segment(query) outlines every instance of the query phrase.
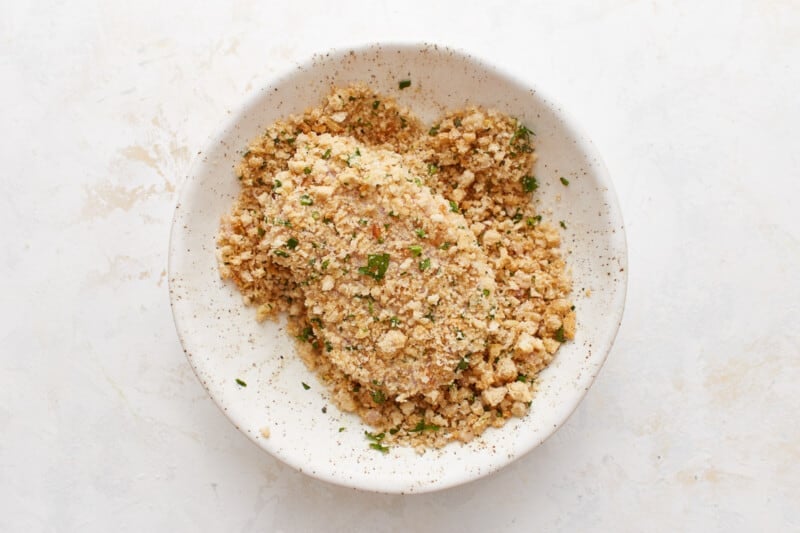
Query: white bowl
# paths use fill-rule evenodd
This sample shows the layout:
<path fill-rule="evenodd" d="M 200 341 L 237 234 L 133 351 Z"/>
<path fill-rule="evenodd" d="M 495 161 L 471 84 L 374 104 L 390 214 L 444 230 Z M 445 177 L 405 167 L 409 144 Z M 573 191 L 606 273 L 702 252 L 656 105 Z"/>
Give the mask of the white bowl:
<path fill-rule="evenodd" d="M 611 182 L 593 145 L 555 103 L 538 90 L 463 53 L 435 45 L 376 45 L 321 54 L 252 96 L 221 130 L 195 161 L 180 194 L 172 228 L 169 259 L 170 296 L 176 327 L 189 361 L 209 394 L 240 431 L 269 453 L 302 472 L 336 484 L 380 492 L 405 493 L 430 491 L 457 485 L 494 472 L 538 446 L 567 420 L 597 375 L 611 347 L 623 313 L 627 280 L 625 231 Z M 370 449 L 364 435 L 365 426 L 355 415 L 339 412 L 323 386 L 298 358 L 282 323 L 256 323 L 254 309 L 244 307 L 236 288 L 220 280 L 215 255 L 215 241 L 221 216 L 229 210 L 240 189 L 233 171 L 248 143 L 275 120 L 319 103 L 332 86 L 363 80 L 378 91 L 395 97 L 428 122 L 447 109 L 472 104 L 495 108 L 516 117 L 535 131 L 538 157 L 535 173 L 541 185 L 534 197 L 546 219 L 566 221 L 562 247 L 574 280 L 573 300 L 577 309 L 577 336 L 562 346 L 552 364 L 541 374 L 539 388 L 527 417 L 511 419 L 502 429 L 490 429 L 467 445 L 456 443 L 421 455 L 408 448 L 393 446 L 387 455 Z M 412 79 L 411 88 L 398 90 L 398 80 Z M 558 181 L 561 175 L 570 180 L 567 188 Z M 262 436 L 262 427 L 269 429 L 269 438 Z"/>

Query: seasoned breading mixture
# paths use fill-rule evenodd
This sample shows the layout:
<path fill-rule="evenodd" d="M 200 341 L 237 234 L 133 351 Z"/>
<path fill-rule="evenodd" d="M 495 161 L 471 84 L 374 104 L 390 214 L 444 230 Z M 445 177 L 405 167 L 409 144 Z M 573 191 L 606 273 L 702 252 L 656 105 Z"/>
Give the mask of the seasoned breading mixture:
<path fill-rule="evenodd" d="M 574 337 L 575 313 L 567 298 L 571 287 L 559 251 L 560 235 L 535 212 L 530 198 L 538 183 L 531 172 L 535 157 L 531 131 L 512 118 L 491 110 L 471 107 L 447 114 L 427 129 L 408 110 L 361 84 L 334 90 L 321 106 L 273 124 L 265 134 L 251 143 L 237 172 L 243 188 L 230 216 L 224 218 L 218 244 L 221 276 L 234 281 L 247 304 L 256 306 L 259 321 L 287 312 L 290 333 L 297 338 L 299 355 L 331 390 L 335 403 L 344 411 L 355 412 L 376 430 L 371 447 L 384 452 L 388 443 L 439 447 L 452 440 L 469 441 L 490 426 L 501 427 L 510 416 L 524 416 L 535 392 L 535 375 L 551 361 L 560 344 Z"/>

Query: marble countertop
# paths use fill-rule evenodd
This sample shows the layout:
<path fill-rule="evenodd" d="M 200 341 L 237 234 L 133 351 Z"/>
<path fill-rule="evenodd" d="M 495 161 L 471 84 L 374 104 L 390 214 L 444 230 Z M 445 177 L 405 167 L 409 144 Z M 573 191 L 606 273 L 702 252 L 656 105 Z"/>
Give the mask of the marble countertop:
<path fill-rule="evenodd" d="M 790 1 L 558 2 L 526 7 L 514 2 L 463 2 L 458 10 L 429 2 L 286 2 L 275 4 L 245 0 L 207 5 L 194 2 L 46 2 L 5 2 L 0 22 L 0 94 L 3 110 L 0 282 L 0 531 L 741 531 L 800 530 L 800 223 L 800 153 L 797 129 L 800 119 L 800 5 Z M 627 225 L 630 278 L 626 313 L 617 341 L 597 381 L 569 422 L 546 443 L 495 475 L 454 489 L 418 496 L 368 494 L 322 483 L 284 466 L 239 434 L 207 396 L 186 362 L 172 323 L 166 279 L 168 235 L 178 187 L 208 136 L 247 95 L 316 51 L 377 41 L 434 41 L 468 51 L 532 81 L 556 96 L 596 142 L 614 179 Z"/>

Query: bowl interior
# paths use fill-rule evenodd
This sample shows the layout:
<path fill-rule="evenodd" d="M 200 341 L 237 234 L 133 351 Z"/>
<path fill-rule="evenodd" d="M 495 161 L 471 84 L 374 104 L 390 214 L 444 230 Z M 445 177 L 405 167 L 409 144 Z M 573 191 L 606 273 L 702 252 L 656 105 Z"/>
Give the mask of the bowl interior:
<path fill-rule="evenodd" d="M 473 58 L 443 47 L 427 46 L 375 46 L 319 56 L 254 95 L 198 157 L 181 192 L 171 235 L 169 276 L 172 307 L 178 332 L 193 368 L 213 399 L 240 430 L 269 453 L 307 474 L 342 485 L 386 492 L 422 492 L 456 485 L 497 470 L 540 444 L 568 418 L 597 374 L 613 342 L 623 310 L 626 285 L 626 249 L 623 225 L 605 168 L 588 139 L 581 135 L 558 107 L 539 92 Z M 214 245 L 220 217 L 229 210 L 240 189 L 233 171 L 249 141 L 276 119 L 317 104 L 331 87 L 361 80 L 406 105 L 427 122 L 449 109 L 471 104 L 492 107 L 516 117 L 534 131 L 538 161 L 534 170 L 540 184 L 535 200 L 545 219 L 565 222 L 562 247 L 573 277 L 578 328 L 575 340 L 562 346 L 553 362 L 542 374 L 530 413 L 524 419 L 512 419 L 501 429 L 490 429 L 467 445 L 455 444 L 420 455 L 410 449 L 395 446 L 385 455 L 369 448 L 364 436 L 365 427 L 357 416 L 340 412 L 331 402 L 325 388 L 295 355 L 282 323 L 256 323 L 254 309 L 244 307 L 236 288 L 219 280 Z M 411 87 L 399 91 L 398 80 L 411 79 Z M 568 188 L 559 183 L 561 175 L 570 181 Z M 269 438 L 262 436 L 262 428 L 269 429 Z"/>

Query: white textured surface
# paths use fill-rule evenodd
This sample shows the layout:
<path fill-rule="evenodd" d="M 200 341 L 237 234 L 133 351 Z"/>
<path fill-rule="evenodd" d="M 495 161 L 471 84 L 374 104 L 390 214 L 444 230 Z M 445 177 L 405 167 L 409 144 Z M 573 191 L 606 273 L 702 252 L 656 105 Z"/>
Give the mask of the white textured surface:
<path fill-rule="evenodd" d="M 350 8 L 348 2 L 236 2 L 212 8 L 186 1 L 120 3 L 4 2 L 0 19 L 0 98 L 3 114 L 0 280 L 0 531 L 212 530 L 253 531 L 447 530 L 462 523 L 464 530 L 675 531 L 800 529 L 800 280 L 799 177 L 800 69 L 800 9 L 796 2 L 568 2 L 525 8 L 517 3 L 465 3 L 457 10 L 409 1 Z M 534 81 L 561 100 L 596 142 L 616 183 L 628 229 L 630 280 L 626 316 L 615 347 L 591 392 L 565 427 L 544 445 L 497 475 L 457 489 L 416 497 L 364 494 L 323 484 L 284 467 L 240 435 L 209 400 L 184 359 L 170 317 L 165 279 L 167 241 L 176 188 L 192 157 L 233 106 L 272 75 L 321 49 L 381 39 L 434 40 L 467 50 Z"/>

